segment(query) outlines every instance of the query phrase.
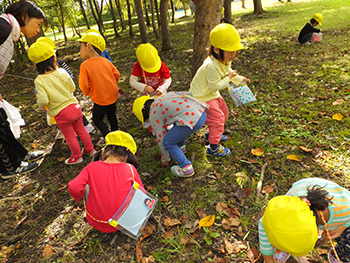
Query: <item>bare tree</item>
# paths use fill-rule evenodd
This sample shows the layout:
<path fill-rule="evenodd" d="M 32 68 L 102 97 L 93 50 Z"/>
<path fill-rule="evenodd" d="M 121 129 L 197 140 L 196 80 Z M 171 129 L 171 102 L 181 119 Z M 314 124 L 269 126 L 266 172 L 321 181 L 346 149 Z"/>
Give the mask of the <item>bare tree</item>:
<path fill-rule="evenodd" d="M 148 14 L 147 4 L 146 0 L 142 0 L 144 1 L 144 6 L 146 21 L 147 27 L 149 27 L 151 25 Z"/>
<path fill-rule="evenodd" d="M 131 10 L 130 1 L 128 0 L 126 0 L 127 2 L 128 15 L 129 25 L 129 36 L 132 37 L 134 36 L 133 28 L 132 23 L 132 19 Z"/>
<path fill-rule="evenodd" d="M 152 21 L 152 25 L 155 35 L 157 39 L 160 37 L 159 34 L 155 21 L 154 7 L 154 3 L 153 0 L 150 1 L 151 5 L 151 11 Z"/>
<path fill-rule="evenodd" d="M 162 43 L 162 51 L 167 51 L 171 49 L 172 49 L 170 35 L 168 24 L 167 14 L 168 12 L 168 0 L 161 0 L 160 3 L 160 21 L 161 25 Z"/>
<path fill-rule="evenodd" d="M 172 23 L 175 23 L 175 10 L 173 0 L 170 0 L 172 13 Z"/>
<path fill-rule="evenodd" d="M 267 12 L 263 9 L 261 0 L 253 0 L 254 7 L 254 11 L 253 14 L 255 15 L 259 15 L 264 13 Z"/>
<path fill-rule="evenodd" d="M 120 22 L 120 23 L 122 30 L 125 30 L 126 29 L 126 25 L 124 19 L 123 13 L 121 7 L 120 0 L 115 0 L 115 5 L 116 3 L 119 18 Z"/>
<path fill-rule="evenodd" d="M 154 0 L 155 8 L 157 16 L 158 28 L 159 30 L 161 28 L 160 17 L 158 6 L 158 1 L 156 0 Z"/>
<path fill-rule="evenodd" d="M 223 0 L 211 1 L 213 0 L 202 0 L 197 2 L 196 11 L 196 16 L 194 29 L 193 50 L 193 58 L 192 75 L 194 75 L 205 59 L 208 55 L 208 51 L 206 49 L 210 46 L 209 36 L 210 32 L 220 21 L 223 4 Z"/>
<path fill-rule="evenodd" d="M 227 22 L 232 24 L 232 17 L 231 4 L 232 0 L 224 0 L 224 17 Z"/>
<path fill-rule="evenodd" d="M 109 4 L 110 10 L 112 16 L 113 22 L 113 27 L 115 34 L 116 37 L 120 37 L 120 33 L 119 35 L 118 31 L 116 18 L 113 7 L 113 3 L 112 0 L 109 0 Z"/>
<path fill-rule="evenodd" d="M 83 2 L 82 0 L 79 0 L 80 8 L 84 18 L 87 28 L 90 29 L 90 27 L 86 13 L 84 9 Z"/>
<path fill-rule="evenodd" d="M 144 43 L 148 43 L 149 41 L 147 33 L 147 31 L 144 19 L 142 7 L 141 2 L 140 0 L 134 0 L 134 3 L 138 19 L 139 28 L 141 36 L 141 42 Z"/>

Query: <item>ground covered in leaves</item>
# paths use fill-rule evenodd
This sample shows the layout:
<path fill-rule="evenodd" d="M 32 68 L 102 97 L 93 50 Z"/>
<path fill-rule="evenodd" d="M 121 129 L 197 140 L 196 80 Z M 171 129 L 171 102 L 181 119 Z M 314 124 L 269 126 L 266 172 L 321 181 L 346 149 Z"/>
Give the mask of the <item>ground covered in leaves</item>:
<path fill-rule="evenodd" d="M 120 87 L 126 91 L 117 104 L 120 129 L 133 134 L 138 146 L 137 155 L 141 163 L 140 174 L 146 188 L 159 198 L 160 202 L 150 219 L 141 241 L 137 242 L 120 233 L 104 234 L 92 229 L 84 219 L 83 204 L 75 202 L 69 195 L 67 185 L 90 160 L 86 159 L 82 164 L 71 166 L 64 165 L 64 160 L 69 157 L 70 151 L 63 141 L 54 139 L 58 128 L 46 125 L 46 116 L 35 102 L 33 81 L 7 76 L 0 83 L 1 93 L 5 99 L 20 109 L 26 124 L 22 129 L 21 142 L 30 150 L 45 150 L 47 154 L 37 170 L 28 175 L 0 181 L 0 262 L 252 262 L 261 260 L 258 249 L 257 223 L 264 205 L 275 195 L 284 194 L 296 180 L 306 177 L 320 177 L 333 180 L 345 187 L 349 186 L 349 102 L 349 58 L 347 40 L 349 30 L 346 25 L 335 22 L 324 28 L 324 42 L 301 46 L 297 42 L 297 34 L 306 21 L 293 15 L 293 9 L 306 10 L 317 5 L 318 1 L 311 1 L 270 8 L 268 13 L 260 17 L 243 14 L 234 14 L 234 23 L 240 32 L 245 48 L 233 62 L 234 69 L 251 80 L 250 87 L 257 98 L 255 102 L 237 109 L 226 91 L 221 92 L 231 110 L 225 133 L 230 139 L 223 144 L 231 149 L 232 154 L 224 158 L 206 157 L 205 150 L 204 128 L 187 140 L 187 157 L 193 161 L 196 174 L 187 180 L 173 177 L 168 168 L 160 167 L 159 150 L 155 139 L 148 130 L 143 129 L 132 112 L 132 104 L 138 93 L 130 89 L 128 82 L 136 58 L 134 52 L 139 43 L 139 37 L 129 38 L 126 31 L 121 38 L 108 37 L 108 50 L 115 65 L 121 73 Z M 173 82 L 169 90 L 176 91 L 188 90 L 191 79 L 191 66 L 193 31 L 193 17 L 180 18 L 170 25 L 173 50 L 159 54 L 170 70 Z M 79 46 L 74 41 L 58 44 L 58 53 L 73 71 L 77 81 L 80 62 Z M 11 67 L 6 73 L 31 78 L 35 78 L 35 70 L 28 61 L 23 67 Z M 87 117 L 91 118 L 91 101 L 80 92 L 78 87 L 75 93 Z M 312 262 L 326 262 L 327 245 L 312 252 L 307 258 Z M 296 24 L 281 30 L 279 26 L 287 18 Z M 161 50 L 161 41 L 155 39 L 150 31 L 151 43 Z M 207 226 L 199 227 L 199 220 L 208 216 Z M 99 140 L 99 132 L 91 133 L 94 143 Z M 330 2 L 320 1 L 325 9 Z M 262 179 L 262 187 L 257 183 Z"/>

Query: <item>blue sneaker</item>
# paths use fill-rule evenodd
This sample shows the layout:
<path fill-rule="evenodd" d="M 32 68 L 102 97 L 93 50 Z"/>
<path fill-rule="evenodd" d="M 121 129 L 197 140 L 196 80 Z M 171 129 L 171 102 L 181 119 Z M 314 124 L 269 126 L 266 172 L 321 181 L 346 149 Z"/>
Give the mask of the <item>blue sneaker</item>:
<path fill-rule="evenodd" d="M 207 147 L 206 154 L 210 156 L 214 156 L 223 157 L 227 156 L 231 154 L 231 151 L 227 148 L 226 148 L 221 145 L 220 144 L 216 150 L 211 150 L 210 145 L 208 146 Z"/>
<path fill-rule="evenodd" d="M 220 142 L 224 142 L 228 140 L 227 136 L 226 136 L 222 134 L 221 137 Z M 207 133 L 206 132 L 205 137 L 205 138 L 207 142 L 209 138 L 209 134 Z"/>

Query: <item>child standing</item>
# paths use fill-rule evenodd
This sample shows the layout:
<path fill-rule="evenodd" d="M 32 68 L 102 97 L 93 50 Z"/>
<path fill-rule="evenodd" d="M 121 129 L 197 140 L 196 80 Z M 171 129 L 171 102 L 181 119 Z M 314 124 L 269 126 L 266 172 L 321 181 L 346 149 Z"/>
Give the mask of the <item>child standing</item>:
<path fill-rule="evenodd" d="M 136 116 L 142 123 L 145 128 L 145 122 L 149 122 L 156 136 L 160 148 L 162 152 L 162 165 L 167 165 L 170 160 L 170 154 L 174 159 L 178 165 L 172 167 L 171 171 L 175 176 L 182 177 L 190 177 L 195 173 L 192 164 L 186 157 L 184 153 L 186 152 L 185 142 L 186 138 L 201 128 L 207 119 L 206 110 L 207 105 L 182 92 L 170 92 L 165 95 L 155 100 L 151 99 L 149 95 L 140 97 L 134 101 L 133 110 Z M 173 125 L 169 132 L 166 128 Z"/>
<path fill-rule="evenodd" d="M 209 50 L 209 56 L 198 70 L 191 83 L 189 92 L 197 99 L 210 105 L 207 111 L 207 120 L 209 145 L 206 151 L 207 155 L 217 156 L 222 157 L 230 154 L 230 150 L 219 144 L 220 141 L 226 141 L 227 137 L 223 135 L 224 129 L 224 125 L 228 117 L 228 109 L 226 104 L 219 91 L 228 87 L 230 81 L 237 85 L 244 81 L 250 82 L 250 80 L 244 77 L 239 75 L 231 69 L 231 62 L 237 54 L 237 51 L 243 48 L 240 42 L 240 37 L 235 27 L 230 24 L 223 23 L 216 26 L 210 33 L 210 40 L 211 46 Z"/>
<path fill-rule="evenodd" d="M 305 178 L 294 183 L 291 189 L 283 196 L 278 197 L 279 201 L 272 199 L 269 203 L 263 216 L 259 223 L 259 229 L 260 247 L 266 263 L 271 262 L 285 262 L 290 254 L 297 256 L 305 255 L 313 249 L 317 240 L 317 228 L 314 235 L 314 229 L 317 225 L 322 231 L 327 227 L 329 231 L 331 239 L 335 239 L 338 243 L 335 247 L 337 254 L 342 262 L 350 262 L 350 254 L 348 250 L 350 243 L 350 192 L 337 184 L 328 180 L 317 178 Z M 329 253 L 329 258 L 331 263 L 336 262 L 336 257 L 332 248 Z M 322 237 L 327 239 L 326 231 L 324 231 Z M 299 231 L 302 227 L 305 232 Z M 287 202 L 286 200 L 297 200 Z M 310 220 L 310 224 L 307 228 L 307 225 Z"/>
<path fill-rule="evenodd" d="M 298 40 L 300 44 L 304 44 L 312 39 L 313 35 L 313 33 L 317 33 L 322 32 L 322 31 L 323 30 L 314 28 L 316 26 L 319 24 L 322 25 L 323 17 L 323 15 L 319 13 L 315 13 L 309 23 L 306 24 L 301 31 L 299 35 Z"/>
<path fill-rule="evenodd" d="M 149 43 L 139 45 L 136 51 L 136 55 L 138 60 L 134 65 L 132 73 L 130 77 L 130 85 L 137 90 L 145 94 L 148 94 L 153 97 L 154 96 L 158 97 L 162 95 L 166 94 L 167 90 L 171 83 L 170 72 L 168 68 L 161 60 L 155 47 Z"/>
<path fill-rule="evenodd" d="M 107 125 L 103 121 L 104 116 L 107 115 L 111 131 L 118 130 L 118 121 L 116 115 L 116 102 L 119 96 L 119 89 L 117 84 L 119 80 L 120 74 L 119 72 L 108 59 L 101 57 L 101 53 L 105 48 L 106 43 L 102 36 L 95 32 L 89 32 L 79 39 L 81 57 L 86 60 L 81 64 L 80 69 L 79 82 L 81 90 L 85 95 L 89 95 L 94 103 L 93 110 L 93 122 L 101 132 L 104 138 L 110 131 Z"/>
<path fill-rule="evenodd" d="M 102 151 L 101 160 L 92 162 L 85 167 L 76 178 L 69 182 L 68 187 L 70 194 L 76 201 L 80 201 L 85 194 L 86 201 L 86 208 L 87 220 L 89 224 L 99 231 L 106 233 L 118 231 L 107 222 L 122 205 L 135 181 L 143 187 L 140 177 L 136 169 L 138 166 L 138 161 L 135 155 L 137 148 L 135 142 L 130 134 L 120 131 L 115 131 L 110 133 L 106 137 L 106 146 Z"/>
<path fill-rule="evenodd" d="M 64 69 L 57 68 L 55 53 L 54 49 L 48 44 L 42 41 L 39 41 L 31 45 L 28 51 L 28 55 L 29 59 L 36 63 L 36 67 L 39 75 L 34 81 L 37 92 L 37 102 L 40 107 L 48 106 L 49 113 L 54 116 L 59 129 L 61 130 L 65 137 L 72 154 L 70 158 L 66 159 L 65 163 L 69 165 L 83 162 L 82 154 L 80 147 L 75 135 L 76 133 L 82 141 L 84 145 L 83 153 L 92 155 L 96 152 L 93 145 L 90 137 L 83 125 L 82 118 L 82 113 L 80 107 L 72 93 L 75 89 L 74 83 L 68 74 Z"/>

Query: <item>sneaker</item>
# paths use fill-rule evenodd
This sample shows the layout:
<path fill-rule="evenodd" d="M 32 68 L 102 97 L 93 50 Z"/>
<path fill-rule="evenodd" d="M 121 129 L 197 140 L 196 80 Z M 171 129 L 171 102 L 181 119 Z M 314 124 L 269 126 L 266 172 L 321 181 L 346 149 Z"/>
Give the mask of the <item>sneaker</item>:
<path fill-rule="evenodd" d="M 43 157 L 44 153 L 44 151 L 33 151 L 35 152 L 31 152 L 26 155 L 22 161 L 26 162 L 27 161 L 32 162 L 30 161 L 35 161 Z"/>
<path fill-rule="evenodd" d="M 179 148 L 181 149 L 183 153 L 186 153 L 186 145 L 184 145 Z"/>
<path fill-rule="evenodd" d="M 85 126 L 86 131 L 89 133 L 90 133 L 95 129 L 93 125 L 91 124 L 89 124 Z"/>
<path fill-rule="evenodd" d="M 99 147 L 104 147 L 106 144 L 104 137 L 100 137 L 100 139 L 97 143 L 96 145 L 101 146 Z"/>
<path fill-rule="evenodd" d="M 227 148 L 226 148 L 221 145 L 219 145 L 217 149 L 214 151 L 210 148 L 210 144 L 209 146 L 207 146 L 206 154 L 210 156 L 214 156 L 223 157 L 231 154 L 231 151 Z"/>
<path fill-rule="evenodd" d="M 65 164 L 69 165 L 78 164 L 82 162 L 83 162 L 83 158 L 81 157 L 80 157 L 77 159 L 75 159 L 72 155 L 71 157 L 65 160 Z"/>
<path fill-rule="evenodd" d="M 59 130 L 58 131 L 55 138 L 57 139 L 55 140 L 61 139 L 65 138 L 64 137 L 63 133 Z"/>
<path fill-rule="evenodd" d="M 25 174 L 30 172 L 34 170 L 39 166 L 38 163 L 35 163 L 21 162 L 21 166 L 20 166 L 13 171 L 9 171 L 1 174 L 1 178 L 3 179 L 7 179 L 12 178 L 19 174 Z"/>
<path fill-rule="evenodd" d="M 86 154 L 91 156 L 95 155 L 97 151 L 94 149 L 90 151 L 86 151 L 84 148 L 82 151 L 82 154 Z"/>
<path fill-rule="evenodd" d="M 191 177 L 195 173 L 192 165 L 190 164 L 186 166 L 182 168 L 181 168 L 177 165 L 171 167 L 171 171 L 173 175 L 180 177 Z"/>
<path fill-rule="evenodd" d="M 226 136 L 222 134 L 221 137 L 220 142 L 224 142 L 228 140 L 227 136 Z M 205 138 L 207 142 L 209 138 L 209 134 L 207 133 L 206 132 L 205 137 Z"/>

